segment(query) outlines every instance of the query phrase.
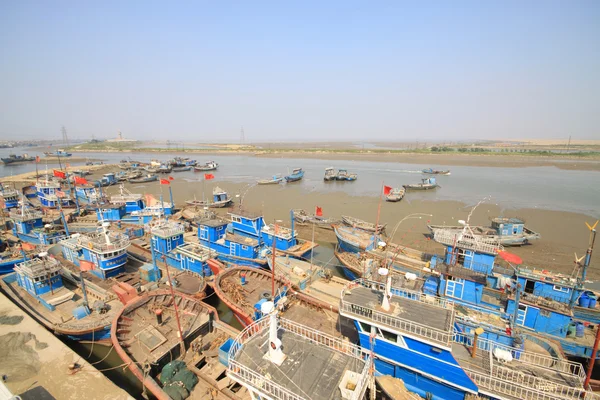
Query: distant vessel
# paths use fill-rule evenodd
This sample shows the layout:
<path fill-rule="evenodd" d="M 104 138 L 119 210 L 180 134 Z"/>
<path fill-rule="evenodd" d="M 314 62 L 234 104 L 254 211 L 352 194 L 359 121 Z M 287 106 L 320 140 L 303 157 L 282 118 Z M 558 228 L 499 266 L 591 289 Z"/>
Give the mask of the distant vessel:
<path fill-rule="evenodd" d="M 405 195 L 405 190 L 402 186 L 401 188 L 393 188 L 390 192 L 390 193 L 386 195 L 386 201 L 391 202 L 397 202 L 401 200 L 402 200 Z"/>
<path fill-rule="evenodd" d="M 144 183 L 156 181 L 158 179 L 157 175 L 151 174 L 147 174 L 147 175 L 135 178 L 133 178 L 129 179 L 129 182 L 132 183 Z"/>
<path fill-rule="evenodd" d="M 228 193 L 219 187 L 215 187 L 213 190 L 213 201 L 203 200 L 187 200 L 186 204 L 193 206 L 207 207 L 214 208 L 221 208 L 226 207 L 232 204 L 233 200 L 228 195 Z"/>
<path fill-rule="evenodd" d="M 17 156 L 19 155 L 12 154 L 7 158 L 1 158 L 1 159 L 4 163 L 5 164 L 10 164 L 22 162 L 29 162 L 34 161 L 37 159 L 36 158 L 25 153 L 21 156 Z"/>
<path fill-rule="evenodd" d="M 480 237 L 484 240 L 495 240 L 505 246 L 523 245 L 540 238 L 540 234 L 529 229 L 524 226 L 524 221 L 517 218 L 511 218 L 497 217 L 492 220 L 491 227 L 479 226 L 464 226 L 466 225 L 456 226 L 428 225 L 430 231 L 434 234 L 439 231 L 447 231 L 458 235 L 467 230 L 473 235 Z"/>
<path fill-rule="evenodd" d="M 0 182 L 0 195 L 4 202 L 4 208 L 7 210 L 17 207 L 19 203 L 19 192 L 15 189 L 4 185 Z"/>
<path fill-rule="evenodd" d="M 428 190 L 436 188 L 440 186 L 436 183 L 436 179 L 433 177 L 429 177 L 431 178 L 423 178 L 421 183 L 415 184 L 411 184 L 403 185 L 403 187 L 407 190 Z"/>
<path fill-rule="evenodd" d="M 313 214 L 309 214 L 308 212 L 302 209 L 296 209 L 292 210 L 295 221 L 301 225 L 313 224 L 320 228 L 325 229 L 333 230 L 332 224 L 339 224 L 340 220 L 333 218 L 326 218 L 322 216 L 318 216 Z"/>
<path fill-rule="evenodd" d="M 219 164 L 213 161 L 210 161 L 203 165 L 195 165 L 194 168 L 195 171 L 206 171 L 217 170 Z"/>
<path fill-rule="evenodd" d="M 302 179 L 304 175 L 304 170 L 303 172 L 302 168 L 295 168 L 290 175 L 285 176 L 285 180 L 288 182 L 293 182 L 298 181 Z"/>
<path fill-rule="evenodd" d="M 451 174 L 450 170 L 435 170 L 430 168 L 428 169 L 424 169 L 420 172 L 427 174 L 434 174 L 445 175 L 449 175 Z"/>
<path fill-rule="evenodd" d="M 280 175 L 282 174 L 276 174 L 278 175 L 273 175 L 273 177 L 269 179 L 265 179 L 257 180 L 257 184 L 261 185 L 278 184 L 284 180 L 284 178 Z"/>
<path fill-rule="evenodd" d="M 354 181 L 358 178 L 356 173 L 350 173 L 345 169 L 340 169 L 337 174 L 336 179 L 336 180 L 341 181 Z"/>
<path fill-rule="evenodd" d="M 324 181 L 333 181 L 337 179 L 338 172 L 337 174 L 336 170 L 332 167 L 329 167 L 325 169 Z"/>
<path fill-rule="evenodd" d="M 72 156 L 72 153 L 69 153 L 67 152 L 63 149 L 59 149 L 54 152 L 44 152 L 44 154 L 48 157 L 68 157 Z"/>

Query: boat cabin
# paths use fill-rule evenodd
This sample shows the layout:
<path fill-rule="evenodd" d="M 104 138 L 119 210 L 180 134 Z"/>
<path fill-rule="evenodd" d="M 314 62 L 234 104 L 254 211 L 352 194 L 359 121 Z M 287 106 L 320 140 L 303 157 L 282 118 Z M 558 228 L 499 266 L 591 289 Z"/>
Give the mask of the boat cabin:
<path fill-rule="evenodd" d="M 132 193 L 123 186 L 125 185 L 120 185 L 120 193 L 116 195 L 111 196 L 110 199 L 111 203 L 116 204 L 125 204 L 125 212 L 130 213 L 134 211 L 139 211 L 145 208 L 142 194 Z"/>
<path fill-rule="evenodd" d="M 96 187 L 89 185 L 83 186 L 77 186 L 75 189 L 75 193 L 78 199 L 88 203 L 95 203 L 100 202 L 101 196 Z"/>
<path fill-rule="evenodd" d="M 241 265 L 249 265 L 256 266 L 256 261 L 259 256 L 260 243 L 258 239 L 253 237 L 247 233 L 245 235 L 236 232 L 234 226 L 237 222 L 228 223 L 227 221 L 219 219 L 209 219 L 198 222 L 198 237 L 201 244 L 217 252 L 221 260 Z M 257 224 L 259 220 L 254 220 Z"/>
<path fill-rule="evenodd" d="M 232 228 L 234 232 L 243 236 L 249 236 L 258 239 L 260 239 L 262 229 L 265 225 L 264 218 L 261 216 L 248 213 L 243 213 L 239 212 L 230 212 L 229 215 L 230 215 Z"/>
<path fill-rule="evenodd" d="M 13 188 L 7 187 L 0 183 L 0 196 L 2 196 L 4 203 L 4 209 L 9 210 L 12 208 L 18 207 L 19 199 L 19 192 Z"/>
<path fill-rule="evenodd" d="M 52 224 L 45 225 L 43 221 L 43 215 L 41 211 L 22 206 L 20 209 L 14 209 L 10 211 L 10 217 L 13 223 L 13 234 L 21 240 L 27 242 L 35 244 L 49 245 L 57 243 L 66 236 L 64 229 L 56 229 Z"/>
<path fill-rule="evenodd" d="M 16 264 L 15 268 L 17 284 L 38 300 L 43 305 L 50 310 L 53 311 L 57 303 L 51 301 L 54 305 L 44 299 L 49 295 L 58 290 L 64 287 L 60 272 L 62 267 L 56 259 L 42 255 L 39 257 Z M 63 301 L 69 300 L 73 296 L 71 291 L 71 297 L 67 296 Z"/>
<path fill-rule="evenodd" d="M 40 201 L 42 207 L 53 208 L 57 208 L 59 205 L 63 207 L 71 205 L 70 204 L 71 199 L 66 193 L 61 190 L 61 184 L 53 180 L 46 179 L 47 180 L 36 182 L 36 187 L 37 195 Z"/>
<path fill-rule="evenodd" d="M 524 221 L 516 218 L 510 218 L 498 217 L 493 219 L 491 224 L 492 228 L 496 231 L 498 235 L 503 236 L 522 235 L 524 232 Z"/>
<path fill-rule="evenodd" d="M 264 225 L 261 231 L 261 238 L 264 244 L 272 249 L 274 237 L 276 242 L 275 245 L 276 249 L 281 250 L 287 250 L 292 247 L 297 245 L 297 234 L 291 229 L 281 226 L 275 226 L 274 224 Z"/>
<path fill-rule="evenodd" d="M 130 244 L 129 236 L 120 233 L 108 230 L 109 223 L 105 222 L 96 232 L 76 234 L 60 242 L 64 258 L 85 270 L 89 271 L 102 279 L 106 279 L 117 275 L 122 272 L 127 261 L 127 255 L 126 251 Z"/>

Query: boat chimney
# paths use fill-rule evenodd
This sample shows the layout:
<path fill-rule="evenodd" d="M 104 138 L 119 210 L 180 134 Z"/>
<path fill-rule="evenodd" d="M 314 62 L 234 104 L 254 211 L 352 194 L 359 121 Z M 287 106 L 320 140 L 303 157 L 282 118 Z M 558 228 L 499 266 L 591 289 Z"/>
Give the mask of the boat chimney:
<path fill-rule="evenodd" d="M 163 323 L 162 310 L 163 309 L 156 309 L 155 312 L 157 324 L 160 325 Z"/>
<path fill-rule="evenodd" d="M 273 301 L 267 301 L 261 305 L 261 311 L 263 315 L 269 315 L 269 346 L 268 353 L 264 357 L 265 359 L 270 361 L 279 366 L 283 363 L 287 356 L 282 352 L 281 348 L 282 342 L 277 336 L 277 311 Z"/>
<path fill-rule="evenodd" d="M 385 287 L 384 294 L 381 306 L 384 311 L 390 311 L 390 305 L 389 300 L 391 296 L 391 275 L 389 274 L 389 270 L 386 268 L 380 268 L 378 271 L 379 275 L 384 276 L 382 277 L 387 277 Z"/>

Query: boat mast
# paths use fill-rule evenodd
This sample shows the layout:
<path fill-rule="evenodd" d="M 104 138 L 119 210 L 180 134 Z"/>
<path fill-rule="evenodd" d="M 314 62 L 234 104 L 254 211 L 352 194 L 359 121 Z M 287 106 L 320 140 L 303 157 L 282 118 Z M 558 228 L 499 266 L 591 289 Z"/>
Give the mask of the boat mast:
<path fill-rule="evenodd" d="M 382 202 L 383 195 L 384 181 L 382 181 L 382 187 L 380 191 L 380 197 L 378 207 L 376 222 L 375 227 L 375 236 L 377 240 L 378 229 L 380 217 L 381 204 Z"/>
<path fill-rule="evenodd" d="M 273 235 L 272 250 L 272 294 L 272 299 L 274 302 L 275 296 L 275 278 L 276 256 L 276 236 L 278 232 L 278 227 L 276 223 L 274 225 L 274 229 L 275 231 Z"/>
<path fill-rule="evenodd" d="M 180 341 L 181 355 L 184 355 L 185 351 L 185 346 L 179 315 L 178 306 L 175 297 L 173 287 L 173 283 L 171 280 L 169 269 L 166 259 L 165 254 L 162 257 L 166 269 L 168 282 L 171 294 L 174 307 L 176 320 L 178 329 L 178 333 Z"/>

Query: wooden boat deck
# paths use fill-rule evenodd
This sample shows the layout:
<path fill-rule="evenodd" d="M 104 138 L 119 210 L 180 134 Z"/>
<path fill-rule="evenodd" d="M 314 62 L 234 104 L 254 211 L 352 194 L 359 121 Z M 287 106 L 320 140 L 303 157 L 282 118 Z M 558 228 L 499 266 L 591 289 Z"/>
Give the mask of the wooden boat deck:
<path fill-rule="evenodd" d="M 242 268 L 237 272 L 228 274 L 219 280 L 220 288 L 230 301 L 242 309 L 250 317 L 254 312 L 254 305 L 262 298 L 270 297 L 272 287 L 270 274 L 263 271 L 255 271 L 251 269 Z M 275 291 L 281 290 L 284 286 L 280 281 L 275 281 Z M 246 273 L 246 284 L 242 286 L 241 283 L 240 273 Z"/>
<path fill-rule="evenodd" d="M 245 367 L 254 371 L 262 376 L 270 376 L 270 381 L 286 389 L 303 398 L 310 398 L 315 400 L 326 399 L 341 400 L 342 396 L 338 387 L 345 372 L 349 370 L 361 374 L 365 366 L 365 361 L 353 357 L 289 332 L 280 330 L 279 335 L 286 358 L 280 367 L 262 357 L 268 352 L 268 330 L 266 329 L 259 334 L 254 335 L 245 343 L 236 360 Z"/>

